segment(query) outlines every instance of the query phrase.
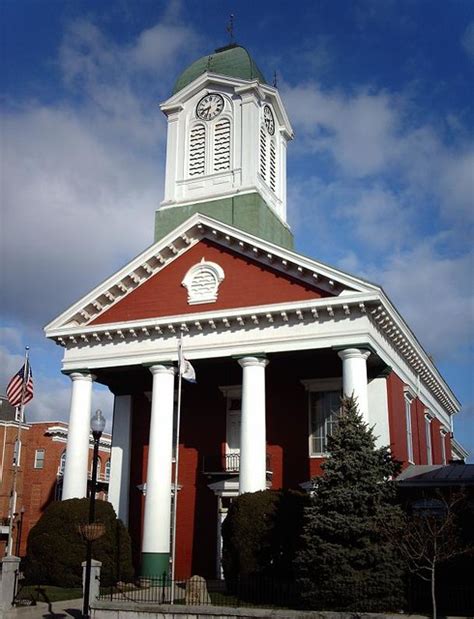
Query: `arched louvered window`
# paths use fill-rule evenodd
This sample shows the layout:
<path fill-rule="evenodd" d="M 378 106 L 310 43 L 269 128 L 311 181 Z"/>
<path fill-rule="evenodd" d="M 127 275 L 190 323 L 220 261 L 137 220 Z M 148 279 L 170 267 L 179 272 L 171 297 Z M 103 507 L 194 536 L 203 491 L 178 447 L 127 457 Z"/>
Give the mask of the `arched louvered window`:
<path fill-rule="evenodd" d="M 276 151 L 275 140 L 271 138 L 270 145 L 270 155 L 269 178 L 269 183 L 271 188 L 275 193 L 276 189 Z"/>
<path fill-rule="evenodd" d="M 197 125 L 192 128 L 190 134 L 189 157 L 189 176 L 197 176 L 204 175 L 205 171 L 205 161 L 206 139 L 206 131 L 204 125 Z"/>
<path fill-rule="evenodd" d="M 225 118 L 216 123 L 214 130 L 214 157 L 213 168 L 215 172 L 230 169 L 231 161 L 231 124 L 229 119 Z"/>
<path fill-rule="evenodd" d="M 260 131 L 260 174 L 265 180 L 267 176 L 267 135 L 266 130 L 264 125 L 262 124 Z"/>

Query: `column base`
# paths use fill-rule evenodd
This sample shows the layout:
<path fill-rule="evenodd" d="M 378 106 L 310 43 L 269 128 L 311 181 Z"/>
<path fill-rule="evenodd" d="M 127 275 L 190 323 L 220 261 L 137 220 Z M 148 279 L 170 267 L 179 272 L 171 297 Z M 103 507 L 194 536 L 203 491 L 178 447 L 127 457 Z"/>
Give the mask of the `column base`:
<path fill-rule="evenodd" d="M 141 556 L 140 576 L 143 578 L 159 578 L 163 577 L 163 574 L 170 575 L 170 566 L 169 561 L 170 557 L 170 553 L 161 553 L 143 552 Z"/>

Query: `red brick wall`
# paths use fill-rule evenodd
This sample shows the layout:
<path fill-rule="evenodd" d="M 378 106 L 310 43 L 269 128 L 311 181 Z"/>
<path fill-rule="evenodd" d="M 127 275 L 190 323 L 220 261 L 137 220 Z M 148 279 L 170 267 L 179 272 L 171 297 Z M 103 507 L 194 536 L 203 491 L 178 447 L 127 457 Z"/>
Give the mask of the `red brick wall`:
<path fill-rule="evenodd" d="M 390 442 L 392 453 L 395 459 L 403 462 L 406 467 L 408 462 L 407 437 L 404 390 L 404 382 L 392 371 L 387 378 L 387 390 L 389 417 Z M 412 419 L 413 417 L 413 406 L 412 404 Z"/>
<path fill-rule="evenodd" d="M 31 529 L 36 523 L 45 509 L 55 498 L 55 492 L 61 455 L 66 448 L 66 443 L 44 434 L 51 425 L 61 425 L 56 422 L 45 422 L 28 425 L 28 429 L 23 429 L 21 435 L 22 447 L 17 482 L 17 512 L 21 514 L 21 509 L 24 508 L 19 551 L 21 556 L 26 555 L 27 538 Z M 8 516 L 8 496 L 11 488 L 13 445 L 16 438 L 17 428 L 8 428 L 8 439 L 5 459 L 4 476 L 2 480 L 1 497 L 2 516 Z M 45 449 L 44 465 L 42 469 L 34 468 L 35 454 L 37 449 Z M 105 471 L 105 463 L 110 458 L 110 453 L 101 449 L 99 453 L 102 463 L 102 475 Z M 92 449 L 90 449 L 89 460 L 89 470 L 92 462 Z M 15 544 L 18 535 L 15 530 Z"/>
<path fill-rule="evenodd" d="M 90 324 L 99 324 L 147 318 L 208 311 L 317 298 L 329 295 L 315 287 L 300 282 L 290 276 L 286 276 L 268 267 L 263 267 L 256 262 L 220 247 L 207 240 L 198 243 L 96 319 Z M 204 258 L 217 263 L 224 269 L 225 277 L 219 288 L 218 299 L 214 304 L 187 305 L 187 292 L 181 283 L 188 270 Z"/>

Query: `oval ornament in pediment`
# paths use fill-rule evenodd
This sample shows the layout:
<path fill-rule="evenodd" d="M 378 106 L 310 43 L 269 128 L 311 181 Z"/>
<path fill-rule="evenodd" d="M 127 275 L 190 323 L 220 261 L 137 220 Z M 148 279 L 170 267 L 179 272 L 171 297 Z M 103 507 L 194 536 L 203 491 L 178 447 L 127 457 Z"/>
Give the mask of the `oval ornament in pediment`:
<path fill-rule="evenodd" d="M 218 295 L 219 286 L 225 276 L 223 269 L 217 263 L 206 261 L 203 257 L 201 262 L 191 267 L 186 274 L 181 284 L 187 289 L 188 295 L 188 305 L 216 302 Z"/>

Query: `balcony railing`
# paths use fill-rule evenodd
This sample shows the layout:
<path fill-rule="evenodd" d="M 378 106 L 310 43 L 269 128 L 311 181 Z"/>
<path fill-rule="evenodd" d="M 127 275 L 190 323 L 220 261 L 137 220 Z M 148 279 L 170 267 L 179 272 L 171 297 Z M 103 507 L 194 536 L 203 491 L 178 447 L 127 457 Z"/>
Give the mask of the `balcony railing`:
<path fill-rule="evenodd" d="M 202 463 L 202 472 L 205 474 L 214 474 L 218 475 L 231 474 L 238 474 L 240 469 L 240 453 L 228 453 L 230 454 L 218 455 L 213 455 L 203 456 Z M 266 469 L 267 473 L 272 473 L 271 464 L 271 458 L 270 454 L 266 454 Z"/>

